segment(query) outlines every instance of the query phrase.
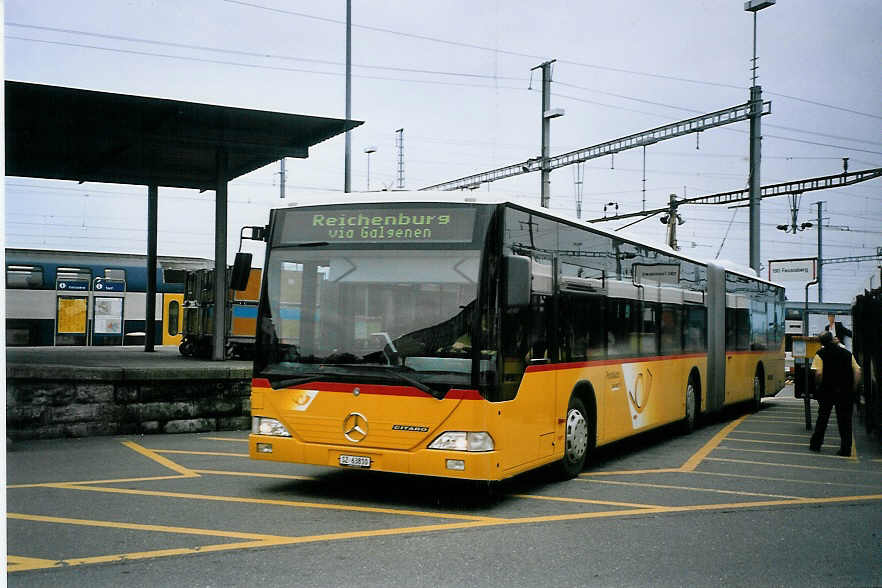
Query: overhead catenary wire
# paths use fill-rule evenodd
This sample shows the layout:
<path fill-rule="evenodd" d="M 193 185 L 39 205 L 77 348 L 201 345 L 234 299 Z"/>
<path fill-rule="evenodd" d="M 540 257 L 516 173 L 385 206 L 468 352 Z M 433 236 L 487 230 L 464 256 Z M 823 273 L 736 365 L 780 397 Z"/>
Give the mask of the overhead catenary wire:
<path fill-rule="evenodd" d="M 126 54 L 190 61 L 256 69 L 263 69 L 330 76 L 344 76 L 345 73 L 211 59 L 192 56 L 176 55 L 53 40 L 6 35 L 6 39 L 74 47 Z M 222 49 L 198 45 L 158 41 L 134 37 L 130 37 L 16 23 L 5 23 L 9 26 L 85 35 L 114 40 L 118 40 L 252 57 L 292 60 L 338 66 L 346 65 L 340 62 L 228 49 Z M 408 73 L 493 80 L 524 81 L 519 77 L 386 66 L 353 64 L 353 66 L 404 73 Z M 467 84 L 458 82 L 353 74 L 356 78 L 365 79 L 492 89 L 529 90 L 519 86 L 505 86 L 485 84 Z M 559 85 L 595 92 L 637 102 L 693 113 L 701 112 L 694 109 L 608 92 L 594 90 L 578 85 L 558 82 Z M 766 127 L 873 145 L 882 145 L 874 141 L 766 123 Z M 643 111 L 562 94 L 554 94 L 558 97 L 609 108 L 661 118 L 666 117 L 658 113 Z M 828 144 L 766 134 L 765 137 L 881 155 L 882 152 Z M 724 129 L 735 132 L 742 132 L 734 129 Z"/>

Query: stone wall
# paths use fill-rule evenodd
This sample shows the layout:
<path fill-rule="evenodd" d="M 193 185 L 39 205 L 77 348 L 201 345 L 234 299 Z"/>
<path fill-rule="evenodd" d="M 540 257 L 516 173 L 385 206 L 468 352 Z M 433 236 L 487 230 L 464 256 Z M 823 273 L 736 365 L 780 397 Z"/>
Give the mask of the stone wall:
<path fill-rule="evenodd" d="M 197 432 L 228 430 L 245 430 L 250 428 L 250 369 L 225 368 L 221 369 L 164 370 L 155 368 L 126 369 L 64 366 L 7 366 L 7 435 L 11 440 L 127 434 Z"/>

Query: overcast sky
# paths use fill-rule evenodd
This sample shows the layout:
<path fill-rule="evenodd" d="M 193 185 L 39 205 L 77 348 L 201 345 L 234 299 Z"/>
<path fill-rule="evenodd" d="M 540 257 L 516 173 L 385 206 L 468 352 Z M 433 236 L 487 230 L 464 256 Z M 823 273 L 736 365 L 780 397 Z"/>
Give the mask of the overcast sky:
<path fill-rule="evenodd" d="M 551 123 L 552 156 L 748 101 L 753 20 L 740 0 L 634 0 L 629 2 L 413 1 L 353 0 L 353 118 L 366 122 L 352 134 L 352 190 L 367 188 L 367 146 L 377 146 L 371 161 L 371 189 L 397 185 L 396 129 L 404 128 L 405 187 L 414 189 L 536 157 L 540 148 L 541 79 L 533 67 L 555 58 L 551 105 L 567 111 Z M 345 0 L 321 3 L 291 0 L 199 0 L 59 1 L 5 0 L 5 79 L 320 116 L 344 117 Z M 882 3 L 878 0 L 781 0 L 758 15 L 759 82 L 773 113 L 763 118 L 762 184 L 839 173 L 845 156 L 851 171 L 882 166 Z M 745 188 L 748 175 L 748 122 L 743 122 L 656 144 L 646 149 L 645 186 L 642 148 L 585 163 L 582 218 L 602 217 L 604 204 L 615 202 L 623 213 L 667 204 L 669 194 L 692 196 Z M 143 253 L 146 249 L 146 191 L 144 187 L 5 178 L 6 246 Z M 823 258 L 873 254 L 882 244 L 882 179 L 802 196 L 798 222 L 817 220 L 817 201 L 824 201 Z M 160 255 L 213 256 L 213 193 L 160 188 Z M 692 205 L 681 209 L 680 243 L 687 254 L 748 264 L 748 209 Z M 311 148 L 309 159 L 287 159 L 287 201 L 306 191 L 343 191 L 344 142 L 342 136 Z M 277 163 L 231 183 L 229 229 L 233 249 L 241 225 L 266 223 L 269 208 L 280 206 Z M 763 200 L 761 260 L 816 256 L 817 229 L 787 235 L 774 227 L 791 221 L 787 196 Z M 878 262 L 827 265 L 824 270 L 824 301 L 849 302 Z M 573 215 L 577 206 L 572 166 L 551 173 L 551 209 Z M 483 186 L 483 191 L 538 203 L 539 174 L 528 174 Z M 655 217 L 631 228 L 643 237 L 664 240 L 664 227 Z M 803 287 L 788 288 L 788 298 L 803 300 Z"/>

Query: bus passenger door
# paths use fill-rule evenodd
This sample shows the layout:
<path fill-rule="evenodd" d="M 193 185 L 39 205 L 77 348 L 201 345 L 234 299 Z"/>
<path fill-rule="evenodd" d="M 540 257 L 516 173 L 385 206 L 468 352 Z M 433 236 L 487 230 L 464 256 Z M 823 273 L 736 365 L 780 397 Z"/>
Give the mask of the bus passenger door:
<path fill-rule="evenodd" d="M 550 455 L 553 450 L 552 443 L 556 420 L 556 398 L 557 382 L 556 373 L 552 366 L 550 343 L 551 329 L 550 313 L 551 297 L 534 295 L 531 306 L 509 311 L 504 319 L 506 332 L 503 350 L 507 372 L 504 378 L 504 399 L 499 405 L 505 424 L 505 445 L 503 469 L 511 470 Z M 520 365 L 526 370 L 518 383 L 516 371 Z"/>

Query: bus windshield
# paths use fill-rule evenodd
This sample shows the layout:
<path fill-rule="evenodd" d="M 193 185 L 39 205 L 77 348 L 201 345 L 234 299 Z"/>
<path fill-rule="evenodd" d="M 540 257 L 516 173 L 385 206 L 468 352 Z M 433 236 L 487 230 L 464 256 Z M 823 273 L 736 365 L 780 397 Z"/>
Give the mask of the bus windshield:
<path fill-rule="evenodd" d="M 255 377 L 267 377 L 275 388 L 322 380 L 388 383 L 413 386 L 439 397 L 452 387 L 468 386 L 471 381 L 472 359 L 470 338 L 476 306 L 480 251 L 466 249 L 380 248 L 340 248 L 321 243 L 272 249 L 266 264 L 266 297 L 261 309 Z"/>

